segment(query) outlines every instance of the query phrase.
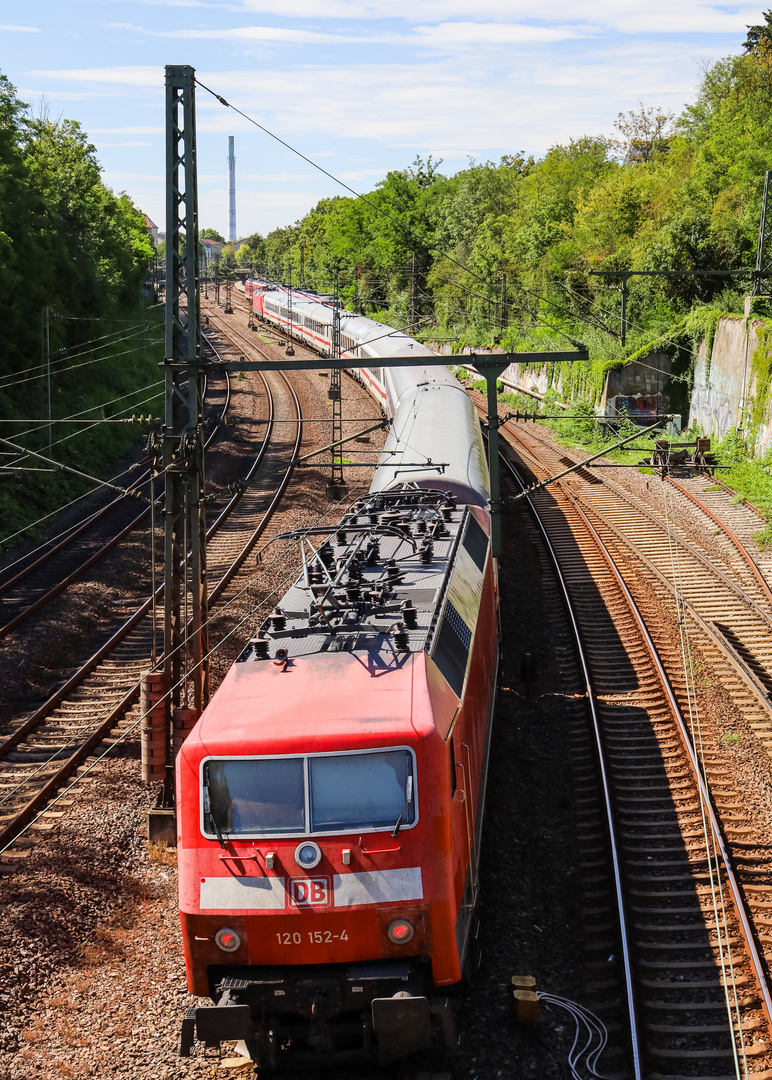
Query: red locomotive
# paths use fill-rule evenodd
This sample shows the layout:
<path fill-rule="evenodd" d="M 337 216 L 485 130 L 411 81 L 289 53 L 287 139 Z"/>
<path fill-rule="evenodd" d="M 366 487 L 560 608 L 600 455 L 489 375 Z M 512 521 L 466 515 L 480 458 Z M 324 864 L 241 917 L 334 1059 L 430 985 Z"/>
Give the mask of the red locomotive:
<path fill-rule="evenodd" d="M 443 368 L 377 370 L 388 393 L 393 426 L 372 490 L 353 505 L 336 528 L 297 530 L 304 568 L 294 585 L 244 648 L 177 757 L 177 797 L 180 904 L 189 989 L 215 1003 L 190 1010 L 183 1023 L 181 1053 L 188 1054 L 195 1036 L 209 1044 L 238 1038 L 259 1067 L 276 1067 L 283 1055 L 329 1061 L 359 1053 L 385 1063 L 417 1049 L 454 1042 L 451 1008 L 444 991 L 460 980 L 472 946 L 479 849 L 498 652 L 496 567 L 490 553 L 487 476 L 477 421 L 465 393 Z M 438 445 L 446 449 L 407 482 L 398 465 Z"/>

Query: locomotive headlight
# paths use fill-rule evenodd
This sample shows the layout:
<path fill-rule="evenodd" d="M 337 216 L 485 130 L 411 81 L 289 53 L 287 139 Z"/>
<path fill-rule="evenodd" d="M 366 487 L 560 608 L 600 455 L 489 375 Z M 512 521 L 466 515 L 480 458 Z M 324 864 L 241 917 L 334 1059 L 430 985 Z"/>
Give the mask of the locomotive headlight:
<path fill-rule="evenodd" d="M 321 860 L 322 856 L 321 850 L 317 844 L 311 841 L 305 841 L 298 845 L 295 851 L 295 860 L 300 867 L 304 869 L 311 869 L 317 866 Z"/>
<path fill-rule="evenodd" d="M 403 919 L 399 919 L 394 921 L 388 926 L 387 933 L 390 940 L 395 943 L 402 944 L 410 941 L 414 934 L 414 929 L 411 923 Z"/>
<path fill-rule="evenodd" d="M 237 950 L 241 943 L 240 935 L 234 930 L 225 926 L 215 933 L 215 942 L 221 949 L 227 952 L 232 952 Z"/>

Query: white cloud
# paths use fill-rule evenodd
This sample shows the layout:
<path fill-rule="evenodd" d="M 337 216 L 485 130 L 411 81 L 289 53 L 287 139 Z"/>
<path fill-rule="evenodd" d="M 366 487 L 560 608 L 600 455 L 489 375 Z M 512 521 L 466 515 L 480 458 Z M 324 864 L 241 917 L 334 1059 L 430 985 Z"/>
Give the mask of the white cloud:
<path fill-rule="evenodd" d="M 477 48 L 482 44 L 488 44 L 500 47 L 508 47 L 514 44 L 549 43 L 584 36 L 591 31 L 574 25 L 536 26 L 520 23 L 474 22 L 445 22 L 435 25 L 416 26 L 414 41 L 436 48 L 450 45 Z"/>
<path fill-rule="evenodd" d="M 99 134 L 115 134 L 138 135 L 165 134 L 165 127 L 161 125 L 154 126 L 150 125 L 142 126 L 110 127 L 101 128 L 95 127 L 90 128 L 90 134 L 94 135 Z M 152 142 L 144 145 L 154 145 Z"/>
<path fill-rule="evenodd" d="M 678 32 L 694 34 L 743 30 L 745 23 L 758 21 L 759 10 L 749 5 L 711 3 L 706 0 L 683 0 L 676 6 L 669 0 L 616 0 L 612 5 L 605 0 L 553 0 L 547 11 L 535 8 L 531 0 L 477 0 L 472 9 L 475 17 L 481 20 L 488 19 L 508 24 L 519 20 L 541 26 L 568 19 L 572 22 L 587 21 L 603 26 L 621 28 L 625 22 L 651 32 L 661 32 L 676 27 Z M 437 22 L 442 23 L 457 19 L 468 20 L 471 14 L 468 0 L 293 0 L 292 15 L 295 19 L 402 20 L 409 23 Z M 287 17 L 286 0 L 242 0 L 242 5 L 232 5 L 231 10 Z"/>
<path fill-rule="evenodd" d="M 26 72 L 27 75 L 49 79 L 58 79 L 68 82 L 87 82 L 159 89 L 164 88 L 164 72 L 161 66 L 108 66 L 106 67 L 67 69 L 33 70 Z"/>
<path fill-rule="evenodd" d="M 41 28 L 28 26 L 16 25 L 0 25 L 0 31 L 26 33 L 32 33 L 36 34 L 42 32 Z"/>
<path fill-rule="evenodd" d="M 348 35 L 329 34 L 282 27 L 263 27 L 254 26 L 248 27 L 225 29 L 180 30 L 154 32 L 154 36 L 167 37 L 178 39 L 197 39 L 231 41 L 238 44 L 254 43 L 315 44 L 334 44 L 339 45 L 372 43 L 374 39 L 367 37 L 355 37 Z"/>

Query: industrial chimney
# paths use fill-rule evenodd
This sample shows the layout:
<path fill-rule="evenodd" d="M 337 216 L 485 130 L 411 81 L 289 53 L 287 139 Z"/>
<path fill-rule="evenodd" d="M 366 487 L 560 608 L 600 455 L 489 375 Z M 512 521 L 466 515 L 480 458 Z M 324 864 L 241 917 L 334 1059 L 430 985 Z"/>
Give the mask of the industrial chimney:
<path fill-rule="evenodd" d="M 235 177 L 235 167 L 234 136 L 229 136 L 228 162 L 229 184 L 229 218 L 228 241 L 232 242 L 237 239 L 236 228 L 236 200 Z"/>

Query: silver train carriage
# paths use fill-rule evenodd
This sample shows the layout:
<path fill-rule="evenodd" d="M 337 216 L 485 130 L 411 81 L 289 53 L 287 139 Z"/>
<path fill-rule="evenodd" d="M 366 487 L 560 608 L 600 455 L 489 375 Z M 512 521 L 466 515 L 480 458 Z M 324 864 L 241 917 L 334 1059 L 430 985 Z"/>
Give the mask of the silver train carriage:
<path fill-rule="evenodd" d="M 352 360 L 350 371 L 376 399 L 392 423 L 370 490 L 386 490 L 410 483 L 422 488 L 439 488 L 452 492 L 459 502 L 488 507 L 490 495 L 487 464 L 478 419 L 469 397 L 447 367 L 438 363 L 439 355 L 400 331 L 363 316 L 340 310 L 340 339 L 341 357 Z M 253 287 L 255 311 L 266 321 L 325 356 L 332 355 L 333 298 L 256 282 Z M 383 367 L 377 362 L 384 357 L 426 356 L 426 365 L 413 367 Z"/>

